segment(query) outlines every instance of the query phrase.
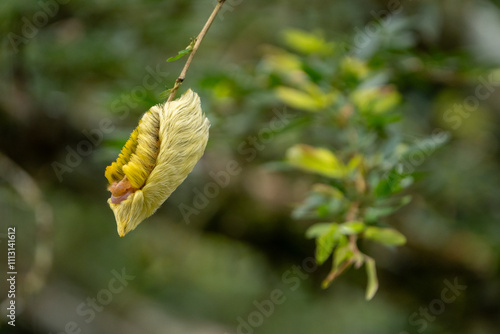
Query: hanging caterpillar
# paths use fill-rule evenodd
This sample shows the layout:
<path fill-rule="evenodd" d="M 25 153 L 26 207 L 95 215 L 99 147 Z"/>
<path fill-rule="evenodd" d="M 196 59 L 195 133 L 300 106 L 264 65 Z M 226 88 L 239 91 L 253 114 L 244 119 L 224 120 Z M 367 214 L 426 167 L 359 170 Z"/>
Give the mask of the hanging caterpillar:
<path fill-rule="evenodd" d="M 137 227 L 143 220 L 152 215 L 171 194 L 184 180 L 192 170 L 203 154 L 208 140 L 210 123 L 202 111 L 199 95 L 189 90 L 177 100 L 154 106 L 146 112 L 124 146 L 116 161 L 106 168 L 105 175 L 109 183 L 108 189 L 111 193 L 108 203 L 115 215 L 118 233 L 122 237 Z"/>

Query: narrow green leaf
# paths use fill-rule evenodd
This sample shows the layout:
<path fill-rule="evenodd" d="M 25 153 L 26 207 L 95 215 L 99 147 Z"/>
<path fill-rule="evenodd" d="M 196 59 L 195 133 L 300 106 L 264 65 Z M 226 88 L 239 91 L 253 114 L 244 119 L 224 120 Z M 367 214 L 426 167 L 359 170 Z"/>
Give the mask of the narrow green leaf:
<path fill-rule="evenodd" d="M 274 47 L 265 47 L 266 51 L 263 58 L 263 66 L 267 71 L 281 74 L 290 75 L 290 73 L 297 73 L 297 71 L 302 71 L 303 64 L 301 58 L 294 54 L 288 52 L 282 49 Z"/>
<path fill-rule="evenodd" d="M 351 95 L 351 99 L 361 113 L 369 115 L 380 115 L 388 112 L 396 107 L 400 102 L 402 98 L 399 92 L 391 86 L 382 86 L 380 87 L 373 87 L 361 88 L 355 91 Z"/>
<path fill-rule="evenodd" d="M 332 224 L 330 230 L 316 239 L 316 262 L 320 265 L 324 263 L 332 253 L 338 239 L 339 234 L 338 233 L 338 224 Z"/>
<path fill-rule="evenodd" d="M 325 203 L 326 199 L 324 195 L 314 193 L 307 197 L 305 201 L 295 208 L 292 213 L 292 217 L 295 219 L 308 219 L 319 218 L 318 209 L 320 207 Z M 317 236 L 313 236 L 312 238 Z M 307 237 L 307 231 L 306 234 Z"/>
<path fill-rule="evenodd" d="M 352 257 L 353 253 L 349 246 L 350 245 L 345 245 L 341 247 L 338 247 L 335 251 L 333 262 L 333 266 L 332 271 L 336 272 L 341 264 L 346 261 L 350 259 Z"/>
<path fill-rule="evenodd" d="M 371 226 L 367 227 L 364 233 L 364 237 L 368 239 L 373 240 L 388 246 L 395 246 L 404 245 L 406 242 L 406 237 L 402 234 L 396 230 L 391 228 L 382 228 Z"/>
<path fill-rule="evenodd" d="M 169 58 L 168 57 L 167 62 L 171 62 L 179 59 L 185 55 L 192 51 L 192 49 L 190 48 L 186 48 L 186 49 L 179 51 L 177 55 Z"/>
<path fill-rule="evenodd" d="M 329 185 L 323 184 L 314 184 L 309 196 L 299 205 L 292 211 L 292 217 L 295 219 L 322 219 L 329 217 L 342 210 L 343 199 L 344 197 L 343 193 L 337 189 Z M 292 168 L 291 164 L 286 164 L 288 168 Z"/>
<path fill-rule="evenodd" d="M 399 209 L 399 207 L 393 207 L 375 208 L 371 207 L 366 209 L 365 214 L 365 218 L 367 222 L 376 222 L 379 218 L 390 215 Z"/>
<path fill-rule="evenodd" d="M 330 272 L 327 277 L 323 280 L 322 284 L 322 288 L 325 289 L 330 285 L 333 280 L 354 263 L 353 259 L 353 252 L 348 244 L 348 240 L 345 235 L 341 235 L 338 240 L 335 251 L 333 257 L 333 261 L 332 268 Z"/>
<path fill-rule="evenodd" d="M 399 173 L 395 168 L 387 173 L 385 177 L 379 182 L 374 191 L 375 195 L 378 197 L 385 197 L 390 195 L 396 193 L 400 192 L 404 187 L 409 185 L 408 181 L 402 182 L 410 176 L 405 173 Z"/>
<path fill-rule="evenodd" d="M 326 42 L 323 36 L 319 33 L 313 33 L 299 30 L 295 29 L 289 29 L 284 32 L 284 39 L 286 44 L 292 48 L 300 52 L 307 54 L 313 54 L 328 55 L 332 54 L 334 48 L 334 44 L 330 42 Z"/>
<path fill-rule="evenodd" d="M 281 101 L 290 106 L 297 109 L 314 112 L 322 111 L 335 103 L 339 97 L 339 94 L 335 89 L 328 92 L 324 92 L 315 84 L 310 83 L 308 84 L 303 84 L 300 89 L 293 88 L 284 86 L 280 86 L 275 89 L 276 95 Z"/>
<path fill-rule="evenodd" d="M 330 185 L 319 183 L 313 185 L 312 190 L 317 193 L 323 194 L 333 198 L 340 199 L 344 198 L 344 194 L 339 190 L 335 188 Z"/>
<path fill-rule="evenodd" d="M 365 257 L 365 264 L 367 275 L 367 283 L 366 294 L 365 296 L 366 300 L 371 300 L 374 296 L 376 293 L 378 289 L 378 282 L 376 270 L 376 265 L 374 259 L 370 257 L 366 256 Z"/>
<path fill-rule="evenodd" d="M 302 144 L 298 144 L 288 149 L 286 153 L 286 159 L 290 164 L 303 170 L 334 178 L 342 178 L 346 173 L 346 168 L 342 161 L 338 159 L 334 153 L 327 149 L 323 148 L 318 148 L 311 146 Z"/>
<path fill-rule="evenodd" d="M 169 58 L 168 57 L 167 62 L 171 62 L 179 59 L 185 55 L 190 53 L 193 49 L 196 39 L 192 39 L 190 44 L 184 49 L 180 51 L 179 51 L 177 55 Z"/>
<path fill-rule="evenodd" d="M 345 235 L 348 235 L 357 234 L 361 232 L 365 229 L 365 225 L 364 222 L 358 221 L 351 221 L 339 225 L 339 232 Z"/>
<path fill-rule="evenodd" d="M 347 165 L 347 169 L 349 172 L 350 173 L 354 171 L 358 166 L 360 166 L 363 161 L 363 156 L 359 155 L 361 154 L 356 154 L 355 156 L 351 158 Z"/>
<path fill-rule="evenodd" d="M 294 108 L 315 112 L 321 110 L 324 106 L 319 105 L 317 101 L 314 97 L 307 93 L 297 89 L 282 86 L 276 88 L 276 93 L 278 97 L 281 101 Z"/>
<path fill-rule="evenodd" d="M 346 57 L 341 61 L 340 68 L 343 80 L 350 79 L 356 82 L 364 78 L 368 75 L 370 71 L 369 67 L 366 62 L 356 58 L 352 57 Z"/>
<path fill-rule="evenodd" d="M 318 223 L 309 227 L 306 232 L 306 238 L 310 239 L 319 237 L 329 232 L 332 228 L 332 226 L 336 223 Z"/>
<path fill-rule="evenodd" d="M 172 88 L 168 88 L 170 89 L 167 89 L 161 93 L 160 94 L 160 98 L 165 99 L 167 99 L 169 96 L 172 90 Z"/>
<path fill-rule="evenodd" d="M 407 204 L 411 201 L 411 195 L 408 195 L 401 198 L 400 202 L 394 205 L 387 206 L 383 207 L 370 207 L 366 209 L 365 214 L 365 220 L 368 222 L 375 222 L 381 217 L 387 216 L 395 212 L 401 208 L 403 206 Z"/>

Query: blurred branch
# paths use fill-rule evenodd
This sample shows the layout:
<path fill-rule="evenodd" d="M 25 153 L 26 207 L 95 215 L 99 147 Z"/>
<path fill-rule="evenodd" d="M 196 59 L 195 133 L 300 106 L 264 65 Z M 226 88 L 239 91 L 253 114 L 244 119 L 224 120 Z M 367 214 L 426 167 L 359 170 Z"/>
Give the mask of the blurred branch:
<path fill-rule="evenodd" d="M 358 219 L 358 214 L 360 203 L 358 202 L 353 202 L 350 206 L 348 211 L 346 215 L 345 221 L 347 222 L 354 221 Z"/>
<path fill-rule="evenodd" d="M 0 177 L 10 184 L 28 206 L 33 209 L 36 223 L 36 242 L 34 252 L 34 258 L 32 266 L 24 278 L 24 284 L 18 284 L 23 287 L 23 299 L 39 291 L 44 285 L 48 274 L 52 266 L 53 254 L 53 247 L 52 232 L 53 220 L 52 207 L 43 198 L 41 190 L 31 176 L 9 158 L 0 152 Z M 1 304 L 3 308 L 9 300 L 6 299 Z M 23 303 L 18 304 L 23 306 Z"/>
<path fill-rule="evenodd" d="M 169 96 L 167 102 L 174 100 L 177 91 L 183 82 L 185 77 L 193 58 L 203 39 L 221 8 L 225 1 L 226 0 L 218 0 L 218 2 L 212 13 L 199 34 L 196 38 L 195 43 L 191 52 L 186 62 L 186 63 L 179 76 L 176 80 L 174 86 L 171 91 Z"/>

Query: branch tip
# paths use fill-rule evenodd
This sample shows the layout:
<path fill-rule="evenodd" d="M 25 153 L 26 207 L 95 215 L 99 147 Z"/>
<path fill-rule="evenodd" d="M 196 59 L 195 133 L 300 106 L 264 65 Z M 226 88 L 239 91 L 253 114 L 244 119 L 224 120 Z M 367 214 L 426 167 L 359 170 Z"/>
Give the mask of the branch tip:
<path fill-rule="evenodd" d="M 225 1 L 226 0 L 218 0 L 217 4 L 204 26 L 198 36 L 196 37 L 194 46 L 179 76 L 175 82 L 174 86 L 171 90 L 167 102 L 173 101 L 175 97 L 177 91 L 184 80 L 187 72 L 194 56 L 196 53 L 204 37 L 208 31 L 210 27 Z"/>

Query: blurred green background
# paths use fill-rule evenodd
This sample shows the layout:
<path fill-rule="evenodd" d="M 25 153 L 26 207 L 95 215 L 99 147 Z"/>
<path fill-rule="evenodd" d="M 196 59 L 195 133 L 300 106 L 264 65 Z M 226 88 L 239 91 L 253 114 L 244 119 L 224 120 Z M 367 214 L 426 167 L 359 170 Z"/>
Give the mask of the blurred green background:
<path fill-rule="evenodd" d="M 16 226 L 17 292 L 16 327 L 7 325 L 3 303 L 0 333 L 475 333 L 500 333 L 500 278 L 499 274 L 500 208 L 499 84 L 490 76 L 500 69 L 500 1 L 448 0 L 262 1 L 228 0 L 198 51 L 181 91 L 191 88 L 200 94 L 204 111 L 212 124 L 208 148 L 196 169 L 157 212 L 124 238 L 118 238 L 113 214 L 108 205 L 104 168 L 113 161 L 142 114 L 153 105 L 163 101 L 162 92 L 172 86 L 186 59 L 166 63 L 196 36 L 216 4 L 212 0 L 137 1 L 10 1 L 0 3 L 2 46 L 0 54 L 0 239 L 2 271 L 7 273 L 7 226 Z M 287 108 L 270 87 L 269 56 L 276 47 L 290 48 L 282 34 L 290 28 L 316 32 L 332 44 L 336 54 L 347 54 L 372 64 L 402 95 L 402 132 L 409 142 L 442 129 L 451 135 L 449 142 L 417 167 L 424 175 L 409 191 L 414 201 L 387 220 L 408 238 L 408 244 L 391 250 L 377 245 L 365 245 L 377 262 L 380 286 L 377 295 L 370 302 L 364 301 L 365 271 L 350 269 L 324 291 L 320 283 L 329 271 L 328 265 L 306 272 L 316 246 L 303 235 L 311 222 L 291 219 L 291 212 L 306 196 L 312 180 L 303 174 L 275 171 L 268 163 L 282 160 L 291 141 L 306 141 L 307 133 L 292 129 L 263 143 L 250 139 L 268 126 L 275 114 Z M 225 170 L 235 160 L 241 169 L 205 203 L 193 202 L 215 174 Z M 462 285 L 452 302 L 442 303 L 450 293 L 448 283 Z M 198 209 L 186 220 L 180 209 L 183 203 Z M 8 287 L 2 278 L 0 300 L 6 299 Z M 462 109 L 470 102 L 473 113 Z M 115 278 L 126 272 L 126 279 Z M 71 154 L 79 149 L 86 154 Z"/>

